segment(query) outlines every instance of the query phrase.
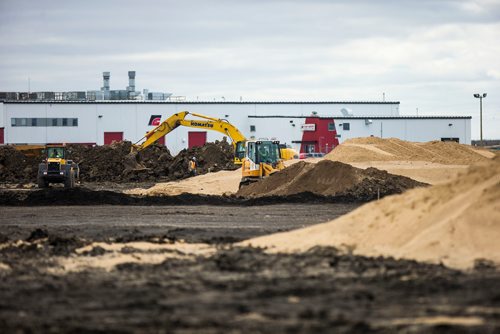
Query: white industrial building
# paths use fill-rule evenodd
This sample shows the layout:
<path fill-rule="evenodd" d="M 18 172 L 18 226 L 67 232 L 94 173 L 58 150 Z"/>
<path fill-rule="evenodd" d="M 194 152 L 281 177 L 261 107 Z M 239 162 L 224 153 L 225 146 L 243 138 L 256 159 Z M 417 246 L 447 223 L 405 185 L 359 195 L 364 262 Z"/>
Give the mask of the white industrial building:
<path fill-rule="evenodd" d="M 466 144 L 471 144 L 471 116 L 401 116 L 399 112 L 399 102 L 229 102 L 111 101 L 0 101 L 0 144 L 80 143 L 90 145 L 101 145 L 120 140 L 139 141 L 153 126 L 151 120 L 159 118 L 163 120 L 175 113 L 185 110 L 213 117 L 226 119 L 237 127 L 248 139 L 275 139 L 287 144 L 302 152 L 327 152 L 347 138 L 374 136 L 385 138 L 394 137 L 410 141 L 453 140 Z M 221 139 L 223 135 L 216 132 L 180 127 L 166 136 L 166 145 L 174 154 L 185 148 Z"/>

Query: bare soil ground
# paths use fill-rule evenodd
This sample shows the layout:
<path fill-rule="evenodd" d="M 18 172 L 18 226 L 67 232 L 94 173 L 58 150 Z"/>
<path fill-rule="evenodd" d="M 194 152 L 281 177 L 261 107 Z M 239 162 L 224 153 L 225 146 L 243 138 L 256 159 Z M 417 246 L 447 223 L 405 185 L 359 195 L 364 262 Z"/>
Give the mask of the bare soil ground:
<path fill-rule="evenodd" d="M 20 155 L 15 162 L 10 153 L 0 154 L 0 181 L 5 185 L 0 193 L 0 333 L 90 332 L 95 333 L 382 333 L 500 333 L 500 270 L 491 260 L 479 260 L 466 270 L 451 269 L 441 264 L 431 264 L 357 252 L 352 242 L 332 246 L 317 240 L 338 238 L 336 221 L 349 230 L 365 219 L 398 215 L 397 223 L 387 224 L 388 230 L 380 230 L 381 240 L 394 234 L 404 235 L 393 228 L 406 224 L 413 227 L 431 223 L 442 215 L 429 216 L 435 206 L 464 218 L 477 231 L 476 222 L 497 227 L 492 219 L 498 212 L 498 182 L 492 191 L 480 192 L 480 177 L 460 186 L 476 192 L 464 192 L 463 197 L 475 197 L 487 210 L 464 211 L 472 201 L 453 201 L 454 207 L 441 203 L 452 197 L 440 188 L 422 188 L 411 193 L 426 195 L 428 190 L 437 196 L 412 197 L 418 201 L 395 201 L 393 196 L 356 210 L 356 201 L 374 199 L 354 193 L 348 196 L 320 196 L 307 192 L 293 195 L 246 198 L 235 197 L 240 171 L 209 172 L 229 168 L 220 162 L 232 163 L 227 149 L 215 160 L 201 160 L 204 152 L 187 152 L 176 161 L 160 148 L 140 159 L 146 168 L 135 168 L 127 172 L 122 158 L 115 165 L 119 167 L 121 183 L 109 183 L 109 176 L 100 176 L 88 169 L 83 186 L 67 190 L 57 186 L 42 190 L 32 189 L 34 165 Z M 375 167 L 431 184 L 441 183 L 445 176 L 459 173 L 472 163 L 492 157 L 485 152 L 474 152 L 467 147 L 432 142 L 424 145 L 369 138 L 351 142 L 352 146 L 338 150 L 332 160 L 349 162 L 360 168 Z M 269 234 L 294 230 L 331 221 L 311 229 L 320 231 L 315 235 L 296 233 L 296 238 L 285 238 L 288 246 L 306 248 L 301 252 L 287 253 L 256 248 L 249 244 Z M 199 159 L 200 173 L 210 173 L 176 182 L 161 183 L 147 190 L 155 183 L 183 178 L 187 159 L 194 155 Z M 348 233 L 358 243 L 367 243 L 374 232 L 359 228 L 359 234 Z M 438 224 L 452 234 L 459 230 L 444 224 Z M 499 239 L 489 232 L 490 244 Z M 464 241 L 453 250 L 463 250 Z M 146 167 L 148 161 L 162 163 Z M 440 242 L 448 240 L 435 233 Z M 379 226 L 386 218 L 369 228 Z M 326 232 L 322 226 L 333 227 Z M 413 230 L 405 228 L 408 236 Z"/>
<path fill-rule="evenodd" d="M 26 239 L 32 231 L 38 228 L 46 230 L 51 234 L 74 237 L 96 241 L 123 240 L 121 241 L 148 240 L 157 237 L 165 237 L 171 239 L 183 239 L 187 242 L 206 242 L 210 243 L 239 241 L 252 237 L 299 228 L 331 220 L 357 208 L 360 204 L 279 204 L 281 205 L 255 206 L 193 205 L 177 206 L 122 206 L 118 205 L 78 206 L 1 207 L 2 213 L 0 217 L 1 234 L 12 240 Z"/>
<path fill-rule="evenodd" d="M 247 247 L 233 248 L 229 242 L 330 220 L 353 209 L 355 205 L 322 204 L 318 205 L 283 204 L 262 206 L 72 206 L 2 207 L 0 245 L 0 326 L 2 333 L 22 332 L 181 333 L 276 333 L 285 332 L 332 333 L 376 333 L 399 332 L 424 333 L 494 333 L 500 330 L 500 295 L 498 288 L 500 273 L 486 264 L 478 264 L 474 270 L 464 272 L 448 269 L 442 266 L 383 258 L 371 258 L 338 253 L 334 248 L 315 248 L 302 254 L 267 254 L 261 250 Z M 114 259 L 115 266 L 101 265 Z"/>

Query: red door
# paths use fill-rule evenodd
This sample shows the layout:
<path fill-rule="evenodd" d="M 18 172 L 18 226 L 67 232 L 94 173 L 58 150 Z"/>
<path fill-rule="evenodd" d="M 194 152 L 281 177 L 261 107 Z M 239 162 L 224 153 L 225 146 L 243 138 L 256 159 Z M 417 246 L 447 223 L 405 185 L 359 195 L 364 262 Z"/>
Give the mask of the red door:
<path fill-rule="evenodd" d="M 0 144 L 4 144 L 4 128 L 0 128 Z"/>
<path fill-rule="evenodd" d="M 107 145 L 112 144 L 112 142 L 118 142 L 123 141 L 123 132 L 104 132 L 104 144 Z"/>
<path fill-rule="evenodd" d="M 191 148 L 195 146 L 201 146 L 205 145 L 207 137 L 207 132 L 190 132 L 192 131 L 188 132 L 188 148 Z"/>

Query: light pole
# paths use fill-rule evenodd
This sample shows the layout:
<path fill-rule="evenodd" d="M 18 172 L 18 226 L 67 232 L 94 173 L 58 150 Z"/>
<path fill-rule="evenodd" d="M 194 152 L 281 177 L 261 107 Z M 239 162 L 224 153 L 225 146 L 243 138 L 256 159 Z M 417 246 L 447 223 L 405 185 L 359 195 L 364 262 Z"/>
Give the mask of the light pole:
<path fill-rule="evenodd" d="M 480 99 L 480 135 L 481 147 L 483 143 L 482 120 L 482 99 L 487 97 L 487 93 L 483 93 L 482 95 L 480 94 L 474 94 L 474 97 Z"/>

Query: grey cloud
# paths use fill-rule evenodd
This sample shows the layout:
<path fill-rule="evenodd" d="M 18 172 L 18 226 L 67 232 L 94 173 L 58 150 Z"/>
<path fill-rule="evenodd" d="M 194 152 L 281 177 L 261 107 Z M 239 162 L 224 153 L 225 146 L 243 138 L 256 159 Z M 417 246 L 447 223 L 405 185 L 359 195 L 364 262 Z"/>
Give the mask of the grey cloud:
<path fill-rule="evenodd" d="M 21 1 L 5 0 L 0 2 L 0 36 L 3 46 L 0 50 L 0 90 L 20 90 L 26 87 L 27 77 L 31 77 L 32 87 L 39 90 L 81 90 L 98 88 L 101 84 L 100 73 L 105 70 L 112 71 L 111 84 L 118 88 L 126 85 L 126 71 L 133 68 L 138 72 L 137 83 L 139 87 L 169 91 L 192 98 L 200 96 L 210 99 L 222 96 L 237 98 L 241 95 L 258 99 L 369 99 L 380 94 L 380 90 L 393 91 L 393 99 L 402 100 L 402 112 L 407 100 L 409 111 L 414 111 L 420 97 L 431 100 L 438 98 L 431 92 L 437 87 L 453 87 L 447 100 L 469 101 L 460 95 L 472 87 L 500 91 L 499 52 L 500 2 L 493 0 L 427 0 L 343 1 L 321 0 L 163 1 Z M 445 113 L 460 113 L 475 112 L 474 101 L 470 101 L 470 106 L 444 108 L 441 100 L 433 102 Z M 500 114 L 500 102 L 492 95 L 489 100 Z"/>

